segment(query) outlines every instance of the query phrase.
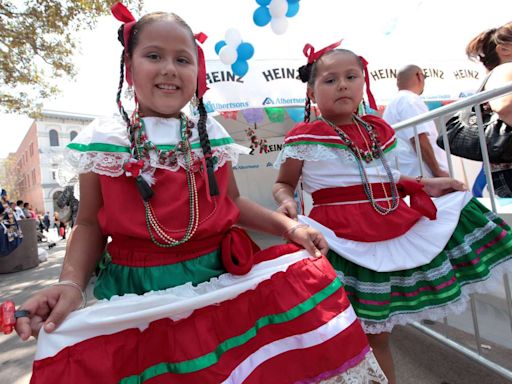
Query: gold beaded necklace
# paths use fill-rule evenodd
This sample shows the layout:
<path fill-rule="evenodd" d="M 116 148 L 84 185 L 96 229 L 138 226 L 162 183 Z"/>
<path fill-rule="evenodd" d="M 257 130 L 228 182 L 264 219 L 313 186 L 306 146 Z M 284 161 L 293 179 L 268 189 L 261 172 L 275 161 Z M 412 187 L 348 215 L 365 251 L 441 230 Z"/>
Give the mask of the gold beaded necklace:
<path fill-rule="evenodd" d="M 155 211 L 150 202 L 153 192 L 141 175 L 137 175 L 136 179 L 138 187 L 142 197 L 145 210 L 146 225 L 152 242 L 159 247 L 168 248 L 180 245 L 190 240 L 195 233 L 199 224 L 199 207 L 197 186 L 194 173 L 192 169 L 192 149 L 189 141 L 191 125 L 184 113 L 180 113 L 180 125 L 181 141 L 176 145 L 175 150 L 171 155 L 175 155 L 175 152 L 181 152 L 185 160 L 184 166 L 187 182 L 189 198 L 189 221 L 184 236 L 180 239 L 176 239 L 169 235 L 169 232 L 173 232 L 161 224 L 157 218 Z M 140 161 L 143 155 L 145 164 L 150 165 L 150 151 L 156 151 L 157 158 L 161 159 L 165 155 L 153 144 L 148 139 L 145 129 L 144 121 L 140 117 L 139 113 L 134 113 L 134 124 L 135 130 L 130 137 L 132 141 L 132 155 L 136 161 Z M 159 242 L 155 234 L 161 239 Z M 150 172 L 155 172 L 153 167 Z"/>

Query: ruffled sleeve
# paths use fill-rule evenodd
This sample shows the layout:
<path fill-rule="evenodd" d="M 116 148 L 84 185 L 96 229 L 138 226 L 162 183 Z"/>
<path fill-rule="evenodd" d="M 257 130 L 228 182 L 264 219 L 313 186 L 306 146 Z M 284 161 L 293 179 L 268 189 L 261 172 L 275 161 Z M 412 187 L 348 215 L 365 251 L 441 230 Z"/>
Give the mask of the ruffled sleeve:
<path fill-rule="evenodd" d="M 354 163 L 355 159 L 354 156 L 340 137 L 327 124 L 320 120 L 308 123 L 299 123 L 290 130 L 285 137 L 284 145 L 275 162 L 273 167 L 277 168 L 289 158 L 305 161 L 318 161 L 338 159 L 343 162 Z M 387 153 L 396 147 L 396 138 L 393 129 L 383 120 L 376 116 L 366 115 L 361 118 L 372 125 L 376 132 L 382 146 L 382 149 Z"/>
<path fill-rule="evenodd" d="M 74 172 L 81 173 L 93 172 L 99 174 L 115 177 L 124 174 L 123 166 L 131 157 L 129 140 L 125 122 L 120 118 L 100 118 L 95 120 L 85 129 L 67 146 L 66 161 L 66 166 L 71 167 Z M 250 149 L 236 143 L 224 128 L 214 118 L 208 117 L 206 124 L 211 149 L 215 164 L 215 170 L 229 161 L 236 165 L 240 154 L 250 154 Z M 169 118 L 147 117 L 144 121 L 149 138 L 161 151 L 174 151 L 180 140 L 179 119 Z M 182 153 L 178 152 L 176 156 L 176 161 L 169 164 L 160 163 L 155 153 L 151 153 L 150 157 L 151 166 L 173 171 L 186 166 L 187 161 Z M 192 162 L 199 162 L 204 157 L 197 128 L 193 129 L 190 141 L 192 152 Z M 197 126 L 197 118 L 192 118 L 193 123 Z"/>
<path fill-rule="evenodd" d="M 66 165 L 78 173 L 94 172 L 99 174 L 111 176 L 120 176 L 123 172 L 123 164 L 127 161 L 130 156 L 130 145 L 126 128 L 126 124 L 119 118 L 108 118 L 102 117 L 95 120 L 77 135 L 73 141 L 67 145 L 67 150 L 65 156 Z"/>
<path fill-rule="evenodd" d="M 208 117 L 207 122 L 207 129 L 213 156 L 217 159 L 215 164 L 219 167 L 225 164 L 226 161 L 231 161 L 235 165 L 238 163 L 239 155 L 243 154 L 244 155 L 250 154 L 250 149 L 246 147 L 236 143 L 223 126 L 218 121 L 211 117 Z M 200 147 L 199 137 L 197 141 Z"/>

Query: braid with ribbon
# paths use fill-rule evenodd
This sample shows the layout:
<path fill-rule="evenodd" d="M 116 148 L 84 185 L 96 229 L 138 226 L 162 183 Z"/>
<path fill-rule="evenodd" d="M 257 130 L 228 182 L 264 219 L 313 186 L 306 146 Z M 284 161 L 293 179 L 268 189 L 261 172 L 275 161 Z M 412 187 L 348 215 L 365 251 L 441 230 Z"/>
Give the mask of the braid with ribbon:
<path fill-rule="evenodd" d="M 199 114 L 198 127 L 198 132 L 205 162 L 207 175 L 208 177 L 207 184 L 210 196 L 215 196 L 219 194 L 219 191 L 214 172 L 214 161 L 212 155 L 211 147 L 206 127 L 207 113 L 203 100 L 203 95 L 208 89 L 206 82 L 206 71 L 204 53 L 200 45 L 197 43 L 198 55 L 198 77 L 196 95 L 198 99 L 198 110 Z M 207 36 L 203 33 L 199 33 L 194 36 L 198 43 L 202 44 L 206 40 Z"/>

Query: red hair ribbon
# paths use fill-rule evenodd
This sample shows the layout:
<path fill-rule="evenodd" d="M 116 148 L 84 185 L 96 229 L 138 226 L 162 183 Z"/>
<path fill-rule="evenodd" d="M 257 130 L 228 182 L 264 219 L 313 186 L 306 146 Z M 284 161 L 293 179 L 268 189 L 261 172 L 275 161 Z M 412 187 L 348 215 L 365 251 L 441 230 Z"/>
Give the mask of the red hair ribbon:
<path fill-rule="evenodd" d="M 197 89 L 196 93 L 198 98 L 202 98 L 204 94 L 208 89 L 206 82 L 206 70 L 204 53 L 202 48 L 199 44 L 203 44 L 207 39 L 207 35 L 201 32 L 194 35 L 194 36 L 198 43 L 197 47 L 198 55 L 198 72 L 197 85 Z"/>
<path fill-rule="evenodd" d="M 340 45 L 342 41 L 342 40 L 339 41 L 334 43 L 324 48 L 317 52 L 315 52 L 314 47 L 310 44 L 306 44 L 304 47 L 303 51 L 304 55 L 308 58 L 308 64 L 310 64 L 314 62 L 320 58 L 323 54 L 334 49 Z"/>
<path fill-rule="evenodd" d="M 125 52 L 127 48 L 130 32 L 133 26 L 136 22 L 136 20 L 130 11 L 120 2 L 116 2 L 111 8 L 111 12 L 116 19 L 124 23 L 123 33 L 123 37 Z M 127 69 L 125 72 L 125 78 L 129 86 L 133 85 L 133 82 L 131 74 Z"/>
<path fill-rule="evenodd" d="M 365 79 L 366 86 L 366 90 L 369 104 L 371 108 L 377 111 L 377 107 L 375 99 L 370 89 L 370 81 L 368 69 L 368 62 L 361 56 L 359 56 L 359 60 L 360 59 L 363 66 Z"/>

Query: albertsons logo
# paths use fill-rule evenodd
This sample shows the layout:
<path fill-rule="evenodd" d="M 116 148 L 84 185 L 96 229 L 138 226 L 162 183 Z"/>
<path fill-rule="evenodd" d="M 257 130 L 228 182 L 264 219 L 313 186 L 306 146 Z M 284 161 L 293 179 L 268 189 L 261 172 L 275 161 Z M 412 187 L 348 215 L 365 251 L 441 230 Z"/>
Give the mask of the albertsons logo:
<path fill-rule="evenodd" d="M 274 103 L 274 102 L 270 97 L 266 97 L 263 102 L 262 104 L 265 105 L 273 105 Z"/>

